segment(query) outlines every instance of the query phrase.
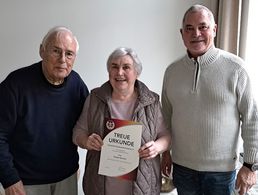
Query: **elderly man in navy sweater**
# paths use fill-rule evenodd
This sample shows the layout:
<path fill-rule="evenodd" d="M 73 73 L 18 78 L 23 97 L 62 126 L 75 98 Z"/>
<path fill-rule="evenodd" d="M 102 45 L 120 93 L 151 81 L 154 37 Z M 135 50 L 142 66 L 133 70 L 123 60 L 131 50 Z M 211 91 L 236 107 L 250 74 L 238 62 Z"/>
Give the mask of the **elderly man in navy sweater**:
<path fill-rule="evenodd" d="M 53 27 L 45 36 L 40 47 L 40 54 L 42 61 L 20 69 L 10 73 L 7 77 L 0 85 L 0 169 L 0 181 L 5 189 L 6 195 L 77 195 L 77 185 L 78 155 L 77 148 L 72 142 L 72 130 L 79 115 L 80 115 L 85 99 L 89 93 L 87 86 L 76 72 L 72 70 L 73 66 L 79 46 L 76 38 L 70 30 L 64 27 Z"/>

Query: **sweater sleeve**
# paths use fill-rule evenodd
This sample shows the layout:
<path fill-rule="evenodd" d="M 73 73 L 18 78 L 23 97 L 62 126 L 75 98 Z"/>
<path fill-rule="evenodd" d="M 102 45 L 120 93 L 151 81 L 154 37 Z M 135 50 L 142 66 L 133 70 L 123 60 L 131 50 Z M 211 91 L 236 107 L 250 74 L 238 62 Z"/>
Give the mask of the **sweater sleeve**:
<path fill-rule="evenodd" d="M 16 117 L 16 99 L 14 93 L 8 84 L 8 81 L 4 80 L 0 85 L 0 111 L 1 109 L 0 116 L 0 170 L 0 181 L 2 184 L 4 188 L 6 188 L 20 180 L 18 173 L 14 166 L 12 154 L 10 152 L 8 143 L 15 125 Z"/>
<path fill-rule="evenodd" d="M 167 125 L 169 130 L 171 131 L 171 126 L 172 110 L 172 106 L 168 98 L 167 84 L 168 74 L 168 69 L 167 69 L 164 75 L 162 91 L 161 102 L 162 106 L 162 110 L 165 122 Z"/>
<path fill-rule="evenodd" d="M 241 68 L 238 72 L 237 92 L 238 98 L 238 107 L 240 115 L 241 123 L 242 136 L 244 143 L 244 160 L 245 162 L 250 163 L 258 162 L 258 114 L 257 105 L 252 95 L 250 80 L 245 70 Z"/>

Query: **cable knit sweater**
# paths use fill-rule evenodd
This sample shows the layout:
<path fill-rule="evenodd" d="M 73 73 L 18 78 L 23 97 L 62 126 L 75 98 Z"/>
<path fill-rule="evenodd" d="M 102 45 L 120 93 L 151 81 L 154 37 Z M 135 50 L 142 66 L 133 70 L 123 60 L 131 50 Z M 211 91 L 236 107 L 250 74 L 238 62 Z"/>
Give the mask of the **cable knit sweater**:
<path fill-rule="evenodd" d="M 243 67 L 243 60 L 234 55 L 214 47 L 211 47 L 206 53 L 195 60 L 190 58 L 186 55 L 182 58 L 169 66 L 166 71 L 164 77 L 162 95 L 162 105 L 165 119 L 172 132 L 172 158 L 174 163 L 199 171 L 230 171 L 235 169 L 238 161 L 240 144 L 240 134 L 244 142 L 244 161 L 249 163 L 258 162 L 258 114 L 256 104 L 252 96 L 249 77 Z"/>

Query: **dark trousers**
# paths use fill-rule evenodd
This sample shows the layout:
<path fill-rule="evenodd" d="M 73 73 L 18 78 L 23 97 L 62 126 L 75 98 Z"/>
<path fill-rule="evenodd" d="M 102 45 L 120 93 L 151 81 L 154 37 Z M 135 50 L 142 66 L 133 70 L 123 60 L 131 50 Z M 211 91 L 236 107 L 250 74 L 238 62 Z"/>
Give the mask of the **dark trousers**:
<path fill-rule="evenodd" d="M 173 182 L 174 184 L 177 189 L 178 195 L 231 195 L 234 189 L 235 185 L 235 183 L 236 171 L 224 172 L 202 172 L 193 170 L 176 164 L 173 164 Z"/>

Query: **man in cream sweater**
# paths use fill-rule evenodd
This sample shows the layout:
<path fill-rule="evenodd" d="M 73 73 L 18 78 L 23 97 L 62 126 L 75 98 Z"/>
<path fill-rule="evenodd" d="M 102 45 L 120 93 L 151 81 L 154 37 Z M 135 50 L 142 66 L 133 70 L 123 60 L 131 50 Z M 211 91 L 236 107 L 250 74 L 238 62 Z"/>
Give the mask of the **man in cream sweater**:
<path fill-rule="evenodd" d="M 200 5 L 194 5 L 185 12 L 181 32 L 182 38 L 187 50 L 187 54 L 183 57 L 169 66 L 166 71 L 164 77 L 162 95 L 162 105 L 165 119 L 171 130 L 172 134 L 172 160 L 168 151 L 163 156 L 163 172 L 168 175 L 173 159 L 173 182 L 177 189 L 179 195 L 198 194 L 213 195 L 230 195 L 235 188 L 239 190 L 240 195 L 245 194 L 256 182 L 256 176 L 255 172 L 258 168 L 258 113 L 256 103 L 252 96 L 250 81 L 248 75 L 243 67 L 244 63 L 240 58 L 230 53 L 219 49 L 214 46 L 214 39 L 217 27 L 215 23 L 213 15 L 209 9 Z M 238 173 L 236 179 L 236 169 L 239 159 L 240 137 L 242 135 L 244 154 L 244 163 Z"/>

